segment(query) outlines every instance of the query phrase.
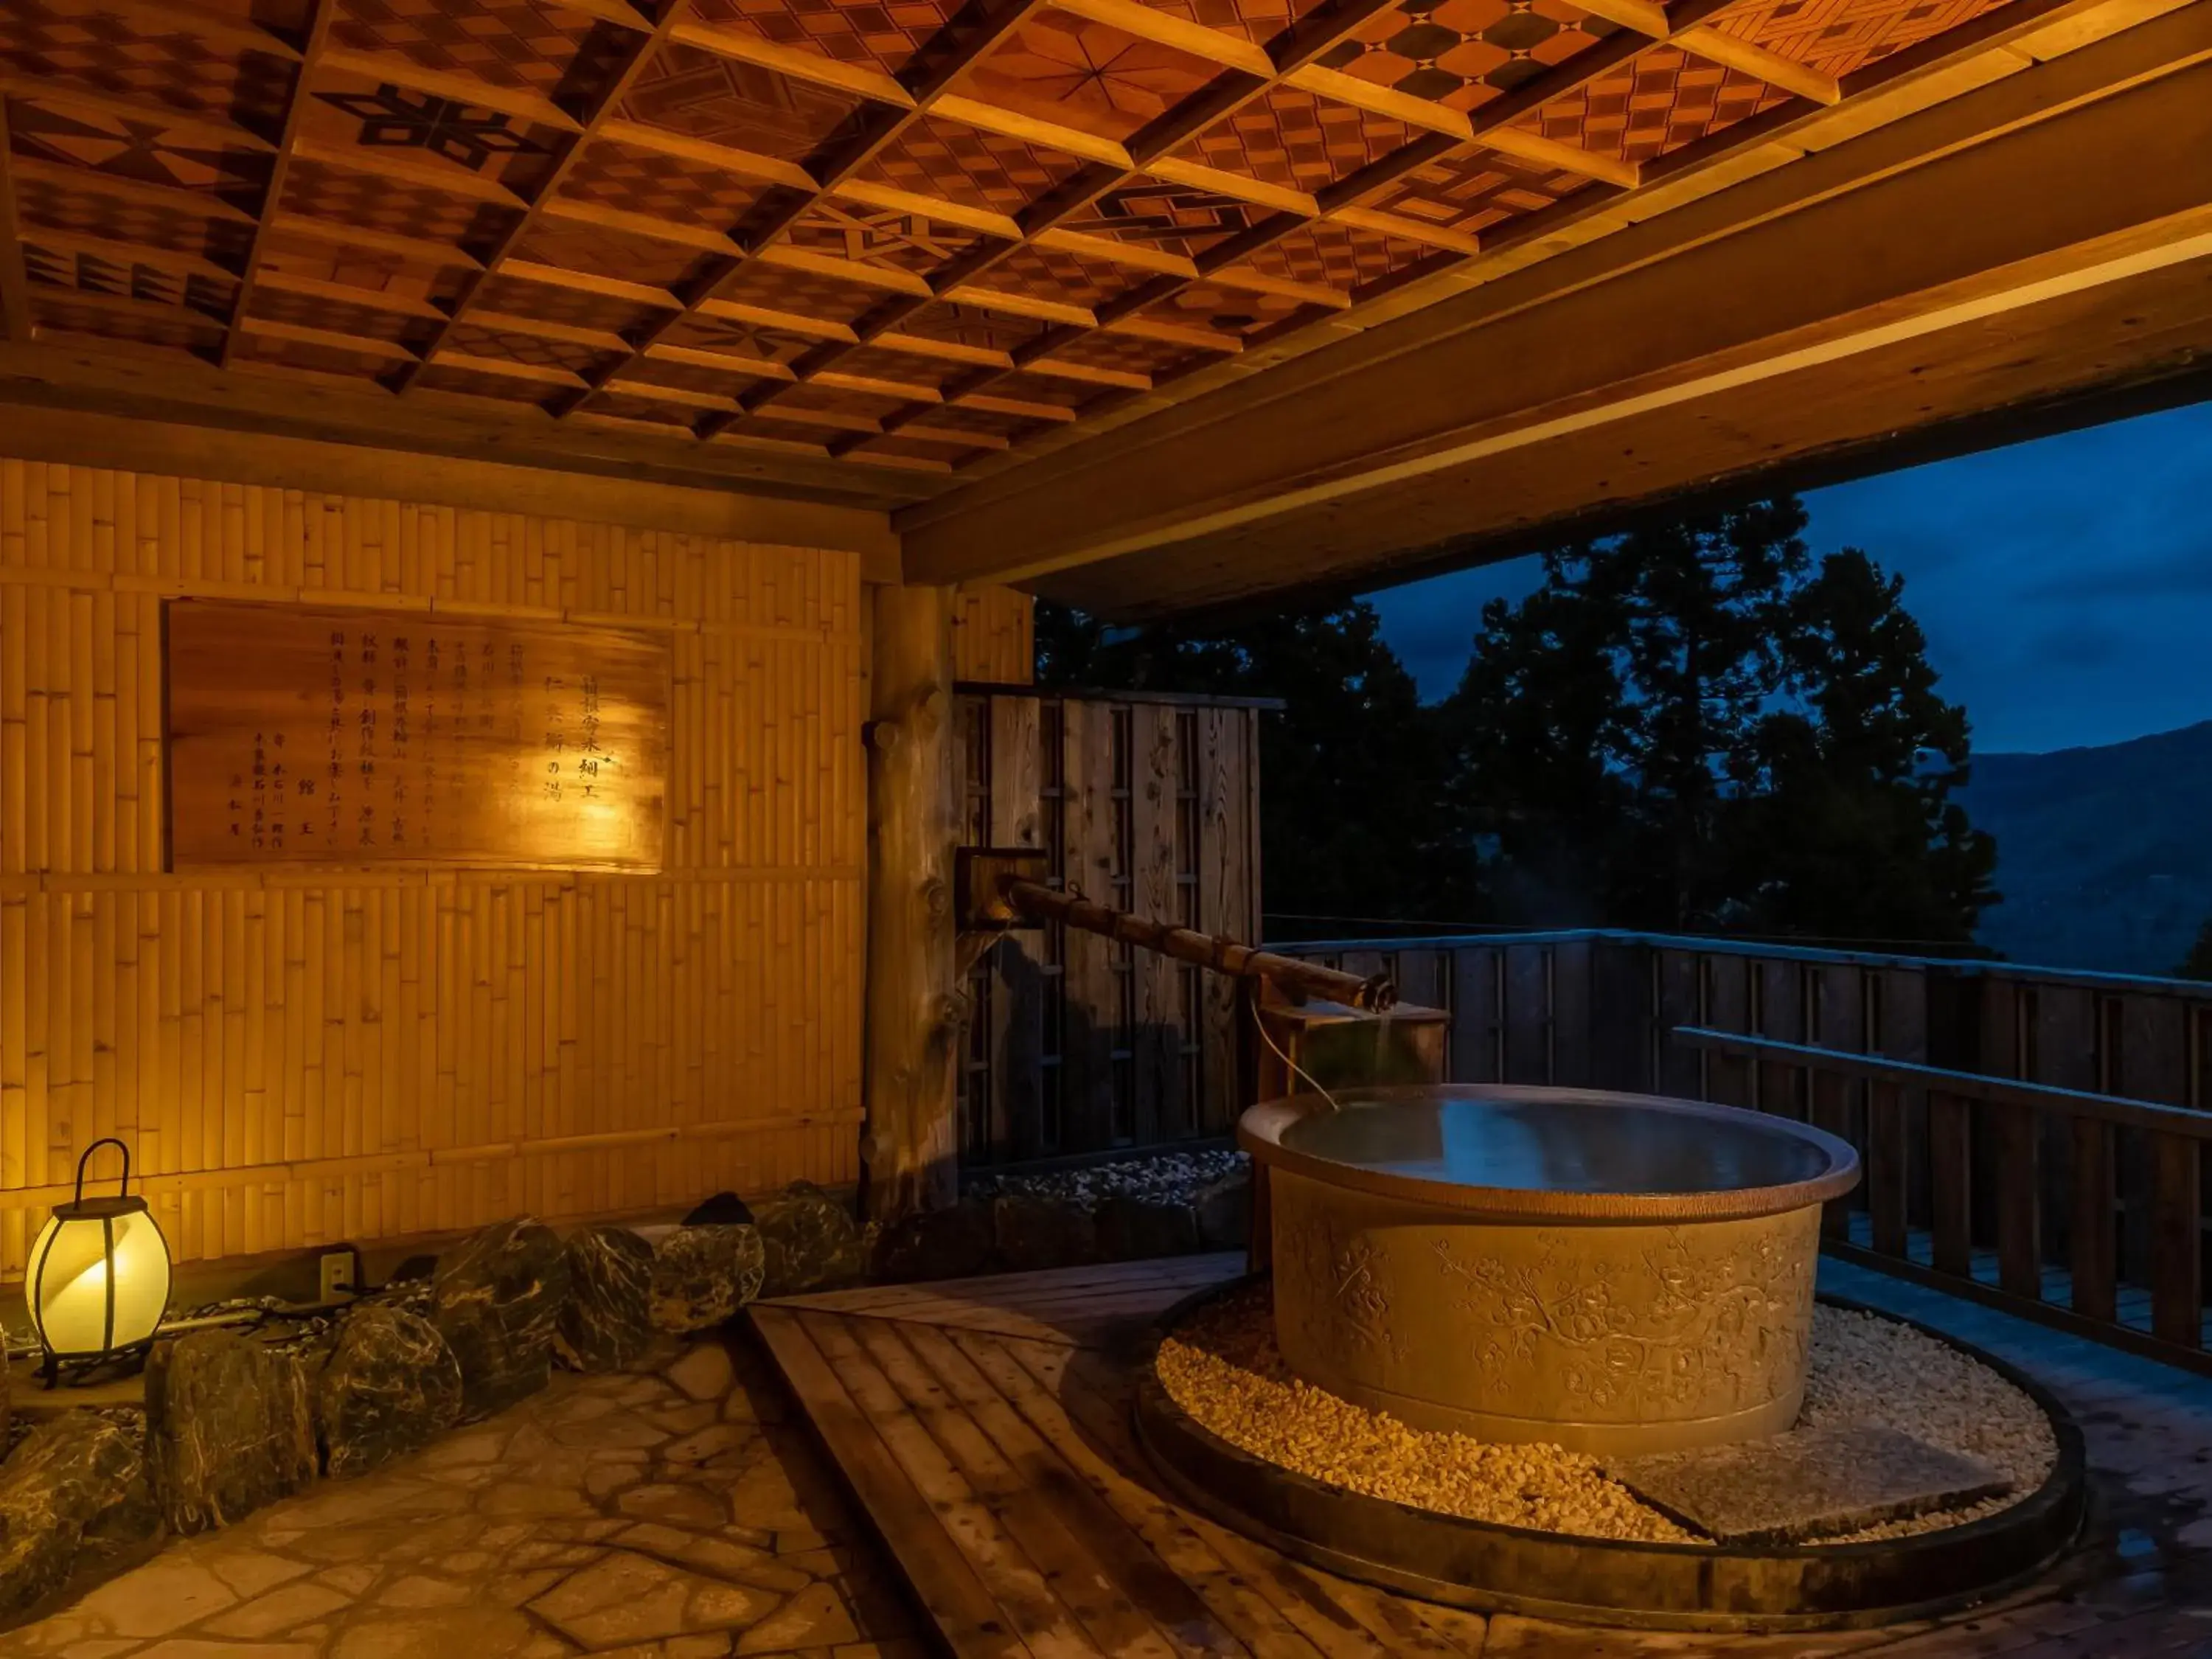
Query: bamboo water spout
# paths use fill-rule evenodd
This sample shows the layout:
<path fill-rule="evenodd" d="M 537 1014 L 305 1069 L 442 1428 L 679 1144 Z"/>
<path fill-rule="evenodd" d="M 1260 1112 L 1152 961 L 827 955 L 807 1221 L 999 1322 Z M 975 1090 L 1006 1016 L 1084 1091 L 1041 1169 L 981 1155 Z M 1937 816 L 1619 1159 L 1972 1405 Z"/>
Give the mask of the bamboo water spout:
<path fill-rule="evenodd" d="M 1364 977 L 1246 945 L 1226 937 L 1208 934 L 1121 911 L 1086 898 L 1017 877 L 1001 882 L 1000 891 L 1006 905 L 1034 921 L 1054 921 L 1242 979 L 1267 979 L 1295 1000 L 1319 999 L 1379 1013 L 1389 1010 L 1397 1000 L 1396 983 L 1386 972 Z"/>

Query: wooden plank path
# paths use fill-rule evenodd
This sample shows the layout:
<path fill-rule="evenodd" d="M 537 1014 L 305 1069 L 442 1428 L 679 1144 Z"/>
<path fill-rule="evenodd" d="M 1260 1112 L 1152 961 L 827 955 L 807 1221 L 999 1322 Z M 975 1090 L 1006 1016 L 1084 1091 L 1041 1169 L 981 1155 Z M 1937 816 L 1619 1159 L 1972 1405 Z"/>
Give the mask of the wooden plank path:
<path fill-rule="evenodd" d="M 2106 1519 L 2081 1556 L 2053 1579 L 1952 1618 L 1851 1632 L 1736 1637 L 1605 1631 L 1505 1614 L 1486 1618 L 1398 1596 L 1305 1566 L 1190 1513 L 1158 1492 L 1127 1427 L 1126 1343 L 1174 1302 L 1243 1272 L 1241 1253 L 789 1298 L 754 1306 L 751 1319 L 776 1365 L 949 1651 L 981 1659 L 1659 1659 L 1662 1655 L 1729 1658 L 2106 1659 L 2212 1653 L 2212 1382 L 1841 1263 L 1823 1263 L 1823 1281 L 1857 1298 L 1946 1327 L 2039 1373 L 2083 1418 Z"/>
<path fill-rule="evenodd" d="M 1176 1656 L 1252 1656 L 1252 1659 L 1358 1659 L 1394 1654 L 1471 1659 L 1483 1649 L 1483 1620 L 1390 1595 L 1304 1568 L 1168 1503 L 1135 1475 L 1141 1468 L 1108 1347 L 1181 1298 L 1243 1271 L 1239 1253 L 910 1287 L 878 1288 L 756 1304 L 752 1322 L 951 1650 L 987 1659 L 1176 1659 Z"/>

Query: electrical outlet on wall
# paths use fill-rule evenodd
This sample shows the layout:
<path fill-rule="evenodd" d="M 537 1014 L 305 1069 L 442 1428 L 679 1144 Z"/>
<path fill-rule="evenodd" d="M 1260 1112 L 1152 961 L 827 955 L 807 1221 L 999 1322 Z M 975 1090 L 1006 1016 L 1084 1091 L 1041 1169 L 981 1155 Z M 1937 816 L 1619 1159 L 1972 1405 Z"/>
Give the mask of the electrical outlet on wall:
<path fill-rule="evenodd" d="M 359 1290 L 359 1265 L 357 1253 L 349 1248 L 324 1254 L 319 1257 L 319 1300 L 326 1304 L 349 1299 Z"/>

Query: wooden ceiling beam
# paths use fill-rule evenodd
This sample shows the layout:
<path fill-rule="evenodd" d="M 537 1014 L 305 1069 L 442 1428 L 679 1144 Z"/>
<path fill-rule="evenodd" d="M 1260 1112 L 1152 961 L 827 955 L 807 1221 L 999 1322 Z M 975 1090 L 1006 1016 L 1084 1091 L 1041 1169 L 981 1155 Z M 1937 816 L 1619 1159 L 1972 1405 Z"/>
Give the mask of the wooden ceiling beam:
<path fill-rule="evenodd" d="M 459 167 L 410 160 L 393 151 L 332 143 L 301 133 L 289 139 L 283 154 L 293 161 L 304 161 L 495 207 L 519 210 L 526 205 L 523 197 L 500 180 Z"/>
<path fill-rule="evenodd" d="M 733 396 L 665 383 L 618 377 L 605 382 L 599 390 L 678 406 L 720 411 L 736 410 L 738 406 Z"/>
<path fill-rule="evenodd" d="M 582 377 L 571 371 L 555 365 L 527 363 L 441 347 L 423 363 L 424 369 L 443 368 L 521 381 L 526 381 L 569 390 L 583 384 Z"/>
<path fill-rule="evenodd" d="M 796 404 L 784 404 L 763 415 L 761 418 L 805 425 L 817 426 L 841 431 L 877 435 L 882 432 L 878 422 L 870 417 Z"/>
<path fill-rule="evenodd" d="M 416 264 L 471 270 L 480 269 L 479 262 L 465 250 L 452 245 L 286 210 L 280 207 L 265 216 L 269 234 L 280 237 L 289 236 L 326 243 L 343 250 L 385 253 Z"/>
<path fill-rule="evenodd" d="M 1102 324 L 1102 331 L 1119 334 L 1225 355 L 1236 355 L 1244 348 L 1240 337 L 1223 331 L 1150 318 L 1133 316 L 1113 319 Z M 1042 365 L 1032 364 L 1034 369 Z"/>
<path fill-rule="evenodd" d="M 264 317 L 240 317 L 234 319 L 231 332 L 234 336 L 243 334 L 319 347 L 386 361 L 410 361 L 417 355 L 401 343 L 374 337 L 300 325 Z"/>
<path fill-rule="evenodd" d="M 1097 327 L 1097 314 L 1091 309 L 1062 301 L 972 285 L 963 285 L 941 290 L 938 296 L 948 301 L 1037 320 L 1064 324 L 1080 328 Z"/>
<path fill-rule="evenodd" d="M 1656 157 L 1642 170 L 1648 217 L 1670 210 L 1744 176 L 1741 155 L 1776 158 L 1753 166 L 1764 172 L 1797 145 L 1818 150 L 2042 62 L 2092 46 L 2154 18 L 2153 32 L 2166 28 L 2166 18 L 2187 10 L 2190 0 L 2013 0 L 1998 8 L 1855 71 L 1842 82 L 1847 101 L 1832 119 L 1828 107 L 1796 97 L 1715 135 Z M 1522 215 L 1453 252 L 1463 257 L 1433 259 L 1366 284 L 1353 297 L 1363 309 L 1377 301 L 1391 316 L 1407 309 L 1406 291 L 1419 289 L 1478 253 L 1518 266 L 1572 238 L 1579 241 L 1613 228 L 1619 190 L 1593 183 L 1540 212 Z M 1484 108 L 1485 118 L 1510 121 L 1633 59 L 1649 43 L 1631 31 L 1621 31 Z M 1355 205 L 1425 161 L 1449 154 L 1450 140 L 1428 132 L 1321 193 L 1324 210 L 1332 215 L 1362 211 Z M 1677 27 L 1692 27 L 1729 0 L 1678 0 L 1673 15 Z M 1182 380 L 1171 399 L 1182 404 L 1220 386 L 1218 377 L 1202 371 Z M 2195 59 L 2161 45 L 2144 45 L 2143 62 L 2171 67 Z M 1292 319 L 1259 339 L 1297 332 Z M 1129 417 L 1124 411 L 1108 417 L 1114 425 Z"/>
<path fill-rule="evenodd" d="M 328 35 L 337 12 L 338 0 L 311 0 L 301 53 L 295 70 L 274 156 L 262 194 L 256 223 L 245 257 L 229 329 L 220 348 L 217 368 L 228 368 L 236 355 L 239 321 L 248 313 L 257 287 L 264 251 L 290 173 L 310 97 L 309 85 L 318 54 L 327 49 Z"/>
<path fill-rule="evenodd" d="M 309 276 L 273 267 L 260 268 L 254 290 L 283 293 L 364 308 L 421 320 L 443 321 L 446 313 L 428 301 L 415 296 Z"/>
<path fill-rule="evenodd" d="M 665 30 L 670 41 L 733 61 L 767 69 L 798 82 L 841 92 L 858 99 L 896 108 L 911 108 L 913 97 L 894 77 L 863 65 L 846 63 L 806 49 L 782 46 L 736 27 L 700 21 L 688 16 Z"/>
<path fill-rule="evenodd" d="M 663 0 L 660 14 L 650 27 L 637 33 L 619 67 L 604 79 L 554 153 L 550 167 L 534 182 L 531 197 L 485 254 L 481 267 L 466 280 L 450 304 L 451 319 L 428 343 L 424 362 L 434 360 L 456 325 L 465 319 L 477 298 L 547 214 L 581 209 L 585 204 L 563 199 L 560 192 L 593 138 L 615 115 L 640 76 L 691 13 L 692 0 Z M 420 364 L 401 371 L 391 388 L 403 396 L 424 371 Z M 579 214 L 572 210 L 562 215 L 574 219 Z"/>
<path fill-rule="evenodd" d="M 937 360 L 963 362 L 973 365 L 1012 366 L 1011 356 L 1001 349 L 934 339 L 902 331 L 890 330 L 874 337 L 871 343 L 878 348 Z"/>
<path fill-rule="evenodd" d="M 580 131 L 582 124 L 555 102 L 525 88 L 501 85 L 477 76 L 433 69 L 398 53 L 369 52 L 326 46 L 309 55 L 310 72 L 342 74 L 380 84 L 391 84 L 464 106 L 483 108 L 572 135 Z"/>
<path fill-rule="evenodd" d="M 945 401 L 940 392 L 933 385 L 895 381 L 878 377 L 859 375 L 832 370 L 818 371 L 809 384 L 937 404 Z"/>
<path fill-rule="evenodd" d="M 491 331 L 571 344 L 603 352 L 627 352 L 629 343 L 620 333 L 518 313 L 499 312 L 479 307 L 463 319 L 465 325 Z M 447 314 L 433 307 L 434 314 L 442 322 Z"/>
<path fill-rule="evenodd" d="M 1793 145 L 1795 158 L 1655 215 L 1370 329 L 1358 338 L 1069 450 L 1070 465 L 993 477 L 917 510 L 906 520 L 912 580 L 1014 580 L 1233 532 L 1257 546 L 1271 525 L 1303 524 L 1326 540 L 1377 540 L 1373 505 L 1494 456 L 1519 455 L 1524 470 L 1547 445 L 1667 408 L 1690 413 L 1732 387 L 1768 383 L 1784 399 L 1795 380 L 1917 338 L 1938 356 L 1956 331 L 2008 330 L 2005 319 L 2060 296 L 2181 262 L 2212 271 L 2212 41 L 2199 33 L 2200 62 L 2182 69 L 2163 45 L 2115 34 L 2104 63 L 2085 62 L 2100 47 L 2036 65 L 2021 53 L 1968 92 L 1915 102 L 1900 94 L 1899 117 L 1845 143 Z M 1205 471 L 1164 465 L 1169 453 L 1207 454 Z M 1222 422 L 1235 422 L 1235 442 L 1209 442 Z M 1723 170 L 1730 155 L 1716 145 L 1707 165 Z"/>
<path fill-rule="evenodd" d="M 1152 390 L 1153 377 L 1141 373 L 1062 358 L 1042 357 L 1012 367 L 1036 376 L 1084 385 L 1140 392 Z M 965 404 L 979 394 L 964 394 L 947 401 Z"/>
<path fill-rule="evenodd" d="M 1010 216 L 849 177 L 830 191 L 830 195 L 870 206 L 954 225 L 1003 240 L 1017 240 L 1020 234 L 1019 226 Z"/>
<path fill-rule="evenodd" d="M 1011 440 L 1002 434 L 957 428 L 941 427 L 925 420 L 917 420 L 901 428 L 901 435 L 913 439 L 938 441 L 981 450 L 1001 451 L 1011 448 Z"/>
<path fill-rule="evenodd" d="M 848 324 L 720 299 L 707 299 L 696 307 L 696 315 L 761 327 L 805 334 L 816 338 L 844 342 L 854 341 L 858 337 Z"/>
<path fill-rule="evenodd" d="M 1122 242 L 1115 238 L 1056 228 L 1044 230 L 1030 239 L 1033 246 L 1103 262 L 1109 262 L 1158 275 L 1195 276 L 1198 266 L 1188 257 L 1146 245 Z"/>
<path fill-rule="evenodd" d="M 733 354 L 681 346 L 661 342 L 649 347 L 642 356 L 646 360 L 677 363 L 750 379 L 790 380 L 793 377 L 788 367 L 769 359 L 745 357 Z"/>
<path fill-rule="evenodd" d="M 532 483 L 537 502 L 605 495 L 602 507 L 570 515 L 623 520 L 613 501 L 631 491 L 635 513 L 653 514 L 671 486 L 691 491 L 700 504 L 757 523 L 749 538 L 817 547 L 848 546 L 854 526 L 866 532 L 876 580 L 896 580 L 896 545 L 882 527 L 882 509 L 926 493 L 908 472 L 794 451 L 771 456 L 746 446 L 709 446 L 590 433 L 556 422 L 536 401 L 459 401 L 423 395 L 402 400 L 366 376 L 299 380 L 217 369 L 205 359 L 91 336 L 45 343 L 0 344 L 0 422 L 9 424 L 11 454 L 83 463 L 94 450 L 116 456 L 102 464 L 208 477 L 238 477 L 235 459 L 301 457 L 252 476 L 295 488 L 333 489 L 332 478 L 356 477 L 355 494 L 407 497 L 417 476 L 445 484 L 477 467 Z M 155 449 L 115 447 L 114 432 L 165 422 L 179 441 Z M 467 506 L 471 496 L 459 485 L 432 498 Z M 48 416 L 59 437 L 49 444 L 41 436 Z"/>
<path fill-rule="evenodd" d="M 672 291 L 662 288 L 512 257 L 501 264 L 501 276 L 658 309 L 678 308 L 681 303 Z"/>
<path fill-rule="evenodd" d="M 821 253 L 781 242 L 758 251 L 751 256 L 756 264 L 846 283 L 850 285 L 927 300 L 933 296 L 928 280 L 902 267 L 873 264 Z"/>
<path fill-rule="evenodd" d="M 1328 220 L 1446 252 L 1473 257 L 1482 251 L 1483 243 L 1477 235 L 1449 230 L 1384 211 L 1355 206 L 1330 209 L 1324 216 Z"/>
<path fill-rule="evenodd" d="M 957 94 L 941 98 L 935 108 L 945 118 L 983 131 L 1076 156 L 1082 160 L 1125 172 L 1133 165 L 1129 152 L 1122 144 L 1090 132 Z"/>
<path fill-rule="evenodd" d="M 1666 42 L 1706 61 L 1742 72 L 1769 85 L 1826 106 L 1838 104 L 1844 94 L 1838 79 L 1709 25 L 1698 25 L 1674 31 L 1665 37 Z"/>
<path fill-rule="evenodd" d="M 597 138 L 631 148 L 708 166 L 738 177 L 785 188 L 811 192 L 818 187 L 811 175 L 796 163 L 715 142 L 701 139 L 618 117 L 604 118 L 594 132 Z"/>
<path fill-rule="evenodd" d="M 24 245 L 17 211 L 15 169 L 5 92 L 0 92 L 0 331 L 9 342 L 27 343 L 33 337 L 33 325 Z"/>
<path fill-rule="evenodd" d="M 702 226 L 694 226 L 571 196 L 542 202 L 538 216 L 637 236 L 717 256 L 737 258 L 743 252 L 728 235 Z"/>
<path fill-rule="evenodd" d="M 1077 417 L 1077 410 L 1063 405 L 978 392 L 963 394 L 952 400 L 959 406 L 986 412 L 995 413 L 1055 423 L 1073 422 Z"/>

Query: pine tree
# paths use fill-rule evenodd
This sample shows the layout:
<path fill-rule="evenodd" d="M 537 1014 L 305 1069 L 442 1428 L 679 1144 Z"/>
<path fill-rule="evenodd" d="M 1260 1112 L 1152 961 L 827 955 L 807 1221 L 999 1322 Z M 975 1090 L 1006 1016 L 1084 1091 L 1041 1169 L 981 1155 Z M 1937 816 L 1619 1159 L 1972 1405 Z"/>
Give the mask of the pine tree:
<path fill-rule="evenodd" d="M 1589 923 L 1672 931 L 1747 931 L 1921 943 L 1965 943 L 1990 892 L 1995 850 L 1950 796 L 1966 779 L 1968 729 L 1963 709 L 1940 698 L 1920 630 L 1902 605 L 1902 584 L 1852 550 L 1814 563 L 1803 541 L 1804 509 L 1787 497 L 1685 520 L 1550 555 L 1544 586 L 1517 607 L 1488 607 L 1463 683 L 1442 711 L 1462 833 L 1480 840 L 1493 889 L 1513 918 L 1535 926 Z"/>

